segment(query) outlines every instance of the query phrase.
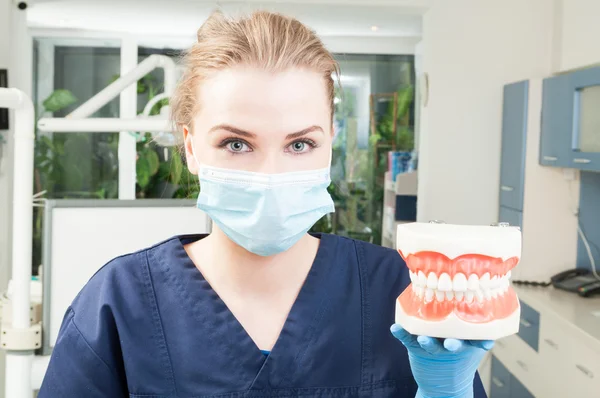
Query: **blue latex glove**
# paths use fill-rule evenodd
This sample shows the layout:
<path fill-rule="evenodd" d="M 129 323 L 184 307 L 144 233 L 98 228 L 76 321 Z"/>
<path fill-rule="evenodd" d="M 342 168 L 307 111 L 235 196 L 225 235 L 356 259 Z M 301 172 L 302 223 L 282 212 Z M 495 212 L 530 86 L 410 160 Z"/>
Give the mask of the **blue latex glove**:
<path fill-rule="evenodd" d="M 446 339 L 442 343 L 440 339 L 423 336 L 415 336 L 410 334 L 398 324 L 394 324 L 391 328 L 392 334 L 406 346 L 413 375 L 418 386 L 416 398 L 468 398 L 473 397 L 473 382 L 477 368 L 485 353 L 493 347 L 494 342 L 489 340 L 470 340 Z"/>

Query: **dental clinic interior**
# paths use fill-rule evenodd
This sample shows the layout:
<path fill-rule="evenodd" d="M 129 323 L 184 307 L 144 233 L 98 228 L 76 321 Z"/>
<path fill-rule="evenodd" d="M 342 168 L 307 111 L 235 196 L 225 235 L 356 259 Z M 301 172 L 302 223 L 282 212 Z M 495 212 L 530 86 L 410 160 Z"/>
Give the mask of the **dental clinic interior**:
<path fill-rule="evenodd" d="M 0 0 L 0 398 L 30 398 L 40 388 L 66 309 L 91 276 L 109 260 L 179 234 L 211 232 L 211 220 L 195 208 L 199 187 L 197 177 L 188 171 L 178 138 L 168 130 L 169 98 L 180 75 L 179 56 L 195 39 L 196 30 L 216 7 L 231 15 L 264 8 L 293 16 L 314 29 L 338 61 L 341 74 L 335 82 L 334 137 L 329 190 L 337 210 L 318 221 L 310 231 L 345 236 L 397 249 L 397 227 L 416 222 L 519 227 L 522 239 L 521 259 L 509 276 L 520 303 L 519 332 L 497 340 L 478 368 L 489 398 L 600 398 L 600 89 L 600 0 L 431 0 L 213 1 L 191 0 Z M 425 276 L 410 273 L 414 285 L 422 291 L 429 284 Z"/>

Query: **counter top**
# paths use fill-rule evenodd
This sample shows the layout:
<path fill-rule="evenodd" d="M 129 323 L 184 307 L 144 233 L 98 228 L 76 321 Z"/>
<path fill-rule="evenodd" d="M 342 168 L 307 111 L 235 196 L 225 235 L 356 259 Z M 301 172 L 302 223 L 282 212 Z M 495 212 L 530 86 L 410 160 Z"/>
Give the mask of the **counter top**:
<path fill-rule="evenodd" d="M 519 298 L 542 314 L 547 314 L 551 313 L 561 320 L 578 329 L 585 334 L 598 345 L 600 345 L 600 296 L 595 296 L 588 298 L 583 298 L 574 293 L 564 291 L 550 287 L 512 286 L 519 297 Z"/>

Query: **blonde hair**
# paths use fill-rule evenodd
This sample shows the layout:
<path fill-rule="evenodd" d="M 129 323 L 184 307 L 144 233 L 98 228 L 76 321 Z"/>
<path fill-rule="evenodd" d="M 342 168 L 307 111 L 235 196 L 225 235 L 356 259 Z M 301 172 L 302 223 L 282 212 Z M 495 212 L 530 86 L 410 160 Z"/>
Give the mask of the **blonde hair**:
<path fill-rule="evenodd" d="M 226 18 L 222 13 L 217 11 L 211 15 L 198 31 L 197 41 L 184 55 L 182 59 L 184 70 L 183 75 L 170 101 L 172 121 L 178 131 L 184 126 L 192 127 L 192 120 L 198 107 L 196 95 L 198 85 L 212 73 L 238 65 L 246 65 L 258 67 L 274 72 L 281 71 L 294 67 L 306 68 L 317 72 L 323 76 L 333 117 L 334 103 L 334 82 L 332 77 L 334 73 L 339 77 L 339 67 L 334 58 L 314 32 L 298 20 L 275 13 L 263 11 L 255 12 L 249 16 L 235 20 Z"/>

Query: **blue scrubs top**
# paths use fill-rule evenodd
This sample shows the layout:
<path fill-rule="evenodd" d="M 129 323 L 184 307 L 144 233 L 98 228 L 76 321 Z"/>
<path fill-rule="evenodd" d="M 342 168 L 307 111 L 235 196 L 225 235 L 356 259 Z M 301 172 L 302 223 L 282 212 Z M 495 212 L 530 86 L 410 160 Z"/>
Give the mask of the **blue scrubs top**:
<path fill-rule="evenodd" d="M 145 250 L 117 258 L 105 266 L 88 282 L 67 311 L 39 394 L 39 398 L 62 397 L 198 398 L 203 397 L 236 398 L 250 397 L 414 397 L 417 387 L 412 375 L 405 347 L 391 335 L 389 328 L 393 324 L 396 298 L 410 282 L 407 268 L 397 251 L 333 235 L 318 235 L 321 241 L 315 260 L 272 351 L 264 355 L 195 266 L 184 249 L 184 244 L 203 238 L 199 236 L 176 237 Z M 486 397 L 478 375 L 475 381 L 475 397 Z"/>

